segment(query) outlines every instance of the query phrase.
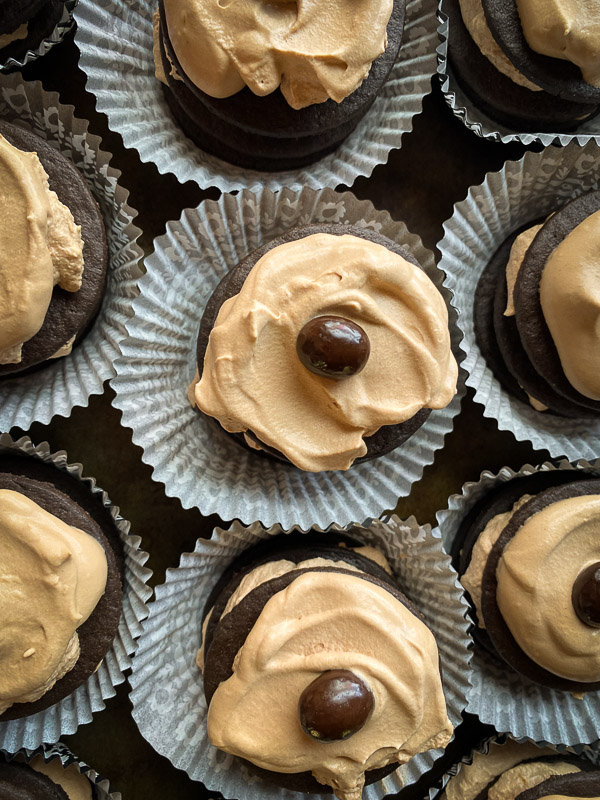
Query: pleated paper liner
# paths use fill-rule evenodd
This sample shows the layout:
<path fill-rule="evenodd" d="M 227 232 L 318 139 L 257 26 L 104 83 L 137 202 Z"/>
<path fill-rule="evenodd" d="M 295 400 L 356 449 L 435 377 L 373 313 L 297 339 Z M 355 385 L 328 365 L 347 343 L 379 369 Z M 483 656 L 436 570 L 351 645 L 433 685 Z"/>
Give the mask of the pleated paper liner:
<path fill-rule="evenodd" d="M 398 496 L 407 495 L 452 428 L 463 390 L 461 375 L 458 393 L 445 409 L 432 411 L 426 423 L 404 444 L 386 456 L 351 467 L 348 471 L 309 473 L 244 450 L 210 420 L 191 408 L 186 392 L 195 374 L 197 333 L 206 302 L 222 276 L 252 250 L 294 226 L 317 222 L 351 224 L 375 230 L 409 248 L 448 302 L 449 294 L 441 288 L 442 276 L 420 239 L 366 201 L 358 201 L 351 193 L 306 189 L 297 194 L 286 189 L 276 195 L 266 189 L 256 194 L 246 191 L 201 204 L 198 208 L 184 211 L 179 221 L 167 223 L 167 233 L 155 239 L 155 252 L 145 261 L 147 272 L 140 282 L 140 296 L 134 303 L 135 316 L 128 325 L 129 337 L 124 343 L 112 385 L 116 393 L 115 404 L 123 413 L 123 424 L 132 429 L 134 442 L 143 448 L 143 460 L 154 468 L 153 478 L 165 484 L 166 495 L 180 498 L 184 508 L 197 507 L 204 514 L 217 513 L 224 520 L 238 518 L 247 523 L 257 520 L 268 526 L 279 522 L 283 527 L 340 524 L 377 516 L 395 507 Z M 459 360 L 458 333 L 451 309 L 450 324 L 454 353 Z"/>
<path fill-rule="evenodd" d="M 110 128 L 122 135 L 125 146 L 138 150 L 142 161 L 154 162 L 161 173 L 171 172 L 182 182 L 193 180 L 202 188 L 216 187 L 224 192 L 249 188 L 255 190 L 265 187 L 274 191 L 286 185 L 298 189 L 305 185 L 317 189 L 325 186 L 352 185 L 358 176 L 369 176 L 377 165 L 386 162 L 392 149 L 401 147 L 401 136 L 411 130 L 414 116 L 421 111 L 423 97 L 431 91 L 430 82 L 436 68 L 435 50 L 437 38 L 434 0 L 408 0 L 404 35 L 398 60 L 374 104 L 354 131 L 333 153 L 306 167 L 284 172 L 257 172 L 232 165 L 204 152 L 188 139 L 172 117 L 154 72 L 152 49 L 152 15 L 157 6 L 156 0 L 81 0 L 77 13 L 78 28 L 77 41 L 81 53 L 80 64 L 87 76 L 87 89 L 97 97 L 97 110 L 107 114 Z"/>
<path fill-rule="evenodd" d="M 109 165 L 113 155 L 101 149 L 101 139 L 87 130 L 89 123 L 74 116 L 74 106 L 61 104 L 57 93 L 44 91 L 40 82 L 24 82 L 19 74 L 0 77 L 0 118 L 25 128 L 54 144 L 58 150 L 77 166 L 99 204 L 106 228 L 109 266 L 107 284 L 101 308 L 92 328 L 70 354 L 29 374 L 0 379 L 0 431 L 16 426 L 27 430 L 34 421 L 47 424 L 54 415 L 68 416 L 74 406 L 86 406 L 92 394 L 102 394 L 104 382 L 114 374 L 113 364 L 119 353 L 119 343 L 125 334 L 125 322 L 131 315 L 131 303 L 137 293 L 136 282 L 141 273 L 139 265 L 143 252 L 136 243 L 140 230 L 131 223 L 138 213 L 128 205 L 128 191 L 119 184 L 120 172 Z"/>
<path fill-rule="evenodd" d="M 505 126 L 489 117 L 473 103 L 461 88 L 448 61 L 449 25 L 444 0 L 439 0 L 437 16 L 439 23 L 438 28 L 439 44 L 437 48 L 437 71 L 439 75 L 443 94 L 454 115 L 461 120 L 466 127 L 478 136 L 487 140 L 505 143 L 519 142 L 525 145 L 538 143 L 546 147 L 552 145 L 564 146 L 572 142 L 583 145 L 591 141 L 600 142 L 600 115 L 582 123 L 569 133 L 533 132 L 518 132 Z"/>
<path fill-rule="evenodd" d="M 196 651 L 200 644 L 203 606 L 212 588 L 224 570 L 237 555 L 254 544 L 283 532 L 278 525 L 266 530 L 257 523 L 246 528 L 235 522 L 227 532 L 217 528 L 210 541 L 198 540 L 194 552 L 182 555 L 179 568 L 167 570 L 166 582 L 157 588 L 134 661 L 131 678 L 133 715 L 142 734 L 156 750 L 195 780 L 202 781 L 208 789 L 238 800 L 300 798 L 300 794 L 267 784 L 248 771 L 239 760 L 211 746 L 206 735 L 206 706 L 200 673 L 195 663 Z M 455 727 L 459 724 L 469 685 L 470 638 L 465 617 L 466 604 L 448 556 L 443 553 L 439 535 L 432 533 L 429 526 L 420 527 L 413 518 L 406 521 L 393 517 L 386 522 L 375 520 L 367 527 L 352 527 L 352 536 L 378 548 L 386 554 L 401 589 L 418 607 L 435 636 L 439 648 L 442 677 L 449 717 Z M 363 800 L 378 800 L 414 782 L 432 766 L 442 750 L 419 754 L 386 778 L 364 789 Z M 316 800 L 325 800 L 333 795 L 323 793 L 311 795 Z M 332 529 L 323 535 L 335 537 Z"/>
<path fill-rule="evenodd" d="M 477 715 L 481 721 L 492 725 L 499 731 L 506 732 L 519 739 L 524 738 L 537 742 L 574 746 L 600 740 L 600 691 L 587 692 L 581 700 L 568 692 L 563 692 L 538 685 L 520 675 L 503 662 L 499 656 L 495 659 L 475 642 L 473 660 L 472 686 L 468 694 L 467 711 Z M 556 466 L 549 462 L 537 466 L 525 465 L 517 472 L 506 466 L 496 474 L 484 470 L 478 481 L 464 484 L 461 494 L 451 495 L 447 509 L 438 512 L 437 517 L 444 548 L 449 552 L 462 520 L 477 501 L 493 488 L 515 477 L 544 471 L 585 469 L 594 471 L 594 475 L 599 476 L 598 466 L 582 460 L 573 465 L 565 460 Z"/>
<path fill-rule="evenodd" d="M 574 197 L 599 187 L 600 165 L 597 145 L 592 142 L 583 147 L 571 143 L 563 148 L 549 147 L 541 153 L 527 153 L 522 160 L 506 162 L 501 171 L 487 174 L 483 183 L 470 189 L 466 198 L 455 205 L 453 215 L 444 225 L 444 237 L 438 246 L 442 256 L 439 266 L 446 274 L 445 286 L 453 293 L 452 303 L 458 311 L 458 323 L 464 336 L 460 345 L 466 355 L 462 365 L 467 372 L 466 384 L 474 389 L 476 402 L 483 406 L 483 416 L 495 419 L 500 429 L 511 431 L 518 440 L 531 442 L 535 449 L 547 449 L 553 457 L 565 456 L 570 460 L 600 457 L 600 421 L 581 421 L 534 410 L 529 404 L 513 396 L 503 388 L 484 358 L 476 341 L 473 314 L 475 290 L 481 273 L 500 244 L 515 230 L 530 221 L 538 220 L 559 208 Z"/>
<path fill-rule="evenodd" d="M 24 55 L 18 59 L 11 57 L 4 62 L 0 62 L 0 73 L 7 73 L 22 69 L 22 68 L 48 53 L 55 45 L 61 42 L 74 25 L 74 10 L 79 0 L 65 0 L 60 18 L 49 36 L 42 40 L 36 49 L 28 49 Z"/>
<path fill-rule="evenodd" d="M 93 714 L 105 707 L 105 700 L 115 695 L 115 687 L 125 680 L 124 671 L 130 668 L 132 655 L 137 645 L 136 641 L 142 630 L 141 622 L 148 614 L 147 602 L 152 592 L 147 583 L 152 573 L 144 566 L 149 555 L 140 549 L 141 538 L 130 533 L 130 523 L 121 517 L 118 509 L 92 478 L 84 477 L 82 464 L 69 464 L 65 451 L 51 452 L 46 442 L 36 446 L 25 436 L 15 442 L 8 434 L 0 434 L 0 454 L 12 453 L 24 455 L 47 464 L 49 469 L 59 469 L 85 484 L 92 495 L 97 496 L 113 518 L 123 545 L 124 565 L 123 611 L 113 644 L 94 674 L 76 690 L 54 706 L 31 716 L 0 723 L 0 748 L 13 753 L 22 748 L 34 749 L 43 743 L 56 743 L 61 736 L 74 733 L 79 725 L 90 722 Z"/>

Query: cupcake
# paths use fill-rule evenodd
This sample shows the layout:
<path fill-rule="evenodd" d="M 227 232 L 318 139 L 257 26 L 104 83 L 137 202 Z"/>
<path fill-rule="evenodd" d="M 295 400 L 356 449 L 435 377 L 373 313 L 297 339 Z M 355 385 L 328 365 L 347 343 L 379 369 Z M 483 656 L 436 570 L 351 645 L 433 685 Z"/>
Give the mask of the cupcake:
<path fill-rule="evenodd" d="M 470 674 L 468 625 L 460 589 L 438 538 L 428 528 L 392 517 L 389 521 L 301 533 L 297 528 L 284 535 L 279 525 L 265 531 L 258 523 L 246 528 L 235 522 L 229 531 L 216 530 L 210 541 L 198 540 L 194 553 L 183 554 L 179 568 L 168 571 L 165 584 L 158 587 L 131 674 L 133 717 L 150 745 L 210 791 L 241 800 L 282 800 L 298 790 L 319 796 L 378 800 L 414 783 L 432 768 L 461 719 Z"/>
<path fill-rule="evenodd" d="M 0 70 L 21 67 L 48 51 L 53 45 L 61 40 L 72 25 L 72 12 L 77 0 L 4 0 L 0 6 Z"/>
<path fill-rule="evenodd" d="M 506 390 L 541 413 L 559 415 L 576 419 L 598 419 L 600 412 L 600 340 L 596 329 L 600 292 L 600 281 L 596 274 L 595 255 L 600 237 L 600 191 L 579 196 L 554 212 L 543 222 L 514 231 L 498 248 L 481 274 L 475 294 L 474 309 L 475 335 L 480 348 L 489 365 Z"/>
<path fill-rule="evenodd" d="M 294 791 L 317 792 L 331 788 L 340 800 L 360 799 L 364 784 L 375 782 L 418 753 L 447 745 L 454 731 L 447 714 L 435 638 L 415 606 L 401 593 L 384 554 L 347 536 L 317 537 L 304 535 L 281 537 L 247 550 L 224 574 L 205 604 L 202 645 L 197 657 L 208 707 L 207 724 L 209 741 L 216 747 L 249 762 L 263 779 Z"/>
<path fill-rule="evenodd" d="M 512 736 L 563 745 L 573 745 L 596 741 L 600 735 L 600 539 L 598 532 L 600 505 L 600 483 L 596 470 L 585 461 L 573 468 L 566 460 L 557 467 L 547 463 L 537 468 L 526 466 L 516 473 L 505 467 L 497 476 L 485 471 L 478 482 L 464 485 L 462 494 L 450 497 L 447 510 L 438 513 L 440 532 L 470 601 L 475 645 L 473 688 L 468 697 L 468 711 Z"/>
<path fill-rule="evenodd" d="M 64 744 L 58 743 L 54 746 L 47 745 L 36 750 L 21 750 L 13 755 L 0 750 L 0 796 L 5 800 L 22 800 L 22 798 L 44 798 L 44 800 L 107 800 L 120 798 L 120 794 L 111 794 L 108 781 L 102 778 L 83 762 L 76 759 Z"/>
<path fill-rule="evenodd" d="M 0 616 L 3 622 L 0 655 L 0 746 L 15 751 L 21 747 L 37 747 L 41 741 L 54 741 L 63 733 L 73 733 L 80 722 L 90 721 L 92 710 L 101 710 L 104 698 L 114 694 L 113 686 L 123 680 L 123 670 L 129 666 L 128 656 L 135 648 L 134 641 L 149 592 L 145 585 L 150 573 L 141 566 L 148 556 L 137 549 L 140 541 L 128 536 L 128 524 L 121 519 L 102 491 L 81 476 L 80 468 L 65 466 L 64 453 L 53 457 L 44 447 L 35 449 L 25 437 L 15 444 L 8 435 L 0 436 Z"/>
<path fill-rule="evenodd" d="M 9 220 L 0 233 L 1 273 L 0 302 L 7 311 L 0 320 L 0 380 L 45 364 L 68 354 L 88 331 L 99 310 L 106 284 L 107 268 L 107 250 L 104 223 L 97 203 L 80 173 L 72 163 L 46 141 L 25 129 L 0 120 L 0 180 L 3 190 L 0 200 L 0 214 L 4 220 Z"/>
<path fill-rule="evenodd" d="M 548 797 L 559 796 L 574 798 L 579 797 L 597 797 L 600 791 L 600 768 L 597 757 L 590 752 L 585 755 L 576 755 L 571 751 L 559 751 L 551 747 L 541 747 L 532 743 L 518 742 L 510 739 L 505 742 L 499 741 L 484 742 L 481 748 L 459 764 L 446 784 L 443 792 L 438 795 L 439 800 L 506 800 L 535 800 Z"/>
<path fill-rule="evenodd" d="M 393 67 L 401 43 L 405 12 L 405 0 L 364 0 L 351 6 L 344 2 L 292 4 L 213 4 L 183 0 L 161 0 L 154 19 L 154 54 L 157 80 L 161 80 L 170 110 L 186 134 L 204 150 L 241 167 L 257 170 L 285 170 L 310 164 L 335 149 L 356 126 L 372 104 Z"/>
<path fill-rule="evenodd" d="M 456 79 L 471 101 L 493 120 L 513 130 L 528 132 L 548 131 L 557 132 L 571 130 L 595 115 L 600 101 L 600 47 L 596 41 L 600 20 L 596 9 L 582 3 L 574 3 L 566 7 L 557 2 L 541 3 L 530 0 L 443 0 L 441 7 L 449 19 L 448 42 L 448 58 Z"/>
<path fill-rule="evenodd" d="M 142 252 L 135 242 L 141 231 L 131 223 L 137 213 L 127 203 L 128 193 L 120 183 L 120 173 L 110 166 L 112 156 L 101 149 L 101 140 L 89 131 L 88 122 L 75 118 L 73 106 L 62 106 L 56 93 L 45 92 L 39 82 L 25 82 L 18 72 L 4 77 L 0 86 L 2 117 L 0 124 L 0 170 L 3 192 L 0 200 L 3 218 L 12 220 L 0 232 L 0 306 L 10 308 L 10 314 L 0 314 L 0 430 L 27 429 L 36 421 L 47 424 L 56 413 L 67 417 L 73 407 L 87 405 L 90 395 L 102 393 L 104 383 L 112 374 L 136 289 Z"/>
<path fill-rule="evenodd" d="M 291 230 L 249 254 L 223 278 L 208 301 L 200 325 L 197 349 L 199 379 L 193 388 L 193 400 L 199 409 L 213 418 L 244 447 L 267 454 L 308 471 L 346 470 L 354 463 L 380 457 L 406 442 L 425 422 L 431 409 L 446 407 L 456 392 L 458 369 L 451 347 L 446 303 L 408 249 L 371 230 L 345 225 L 309 225 Z"/>

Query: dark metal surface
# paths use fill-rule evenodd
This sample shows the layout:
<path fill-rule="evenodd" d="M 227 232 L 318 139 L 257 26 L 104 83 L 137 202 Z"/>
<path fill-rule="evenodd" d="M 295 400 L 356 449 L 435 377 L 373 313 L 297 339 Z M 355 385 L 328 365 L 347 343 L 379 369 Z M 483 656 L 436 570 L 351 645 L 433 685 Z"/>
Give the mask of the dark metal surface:
<path fill-rule="evenodd" d="M 82 461 L 85 475 L 94 475 L 132 525 L 132 531 L 142 537 L 144 548 L 150 552 L 149 566 L 154 572 L 152 586 L 163 582 L 166 568 L 178 565 L 181 552 L 192 550 L 197 536 L 209 536 L 218 519 L 214 517 L 203 518 L 196 510 L 183 510 L 178 500 L 167 498 L 161 485 L 152 481 L 151 469 L 141 462 L 141 450 L 133 445 L 129 431 L 120 426 L 120 413 L 111 406 L 112 392 L 107 386 L 102 396 L 92 398 L 87 408 L 76 408 L 68 419 L 57 417 L 48 425 L 35 424 L 29 432 L 35 444 L 47 440 L 53 450 L 66 449 L 70 461 Z M 499 169 L 505 160 L 518 158 L 525 152 L 522 146 L 493 144 L 477 138 L 454 117 L 443 101 L 436 82 L 434 92 L 426 98 L 423 112 L 414 120 L 414 130 L 403 139 L 402 149 L 392 152 L 388 164 L 379 166 L 369 179 L 359 179 L 351 190 L 402 221 L 432 249 L 442 237 L 442 222 L 452 214 L 453 204 L 465 197 L 469 186 L 481 182 L 486 172 Z M 123 172 L 121 183 L 130 190 L 130 204 L 140 212 L 136 222 L 144 230 L 140 242 L 146 253 L 151 252 L 153 238 L 163 233 L 167 220 L 179 218 L 182 209 L 219 195 L 216 190 L 203 191 L 190 182 L 181 186 L 172 175 L 161 176 L 154 165 L 142 163 L 135 151 L 125 150 L 120 135 L 108 131 L 106 116 L 96 113 L 94 97 L 85 91 L 85 76 L 78 67 L 78 52 L 71 36 L 47 56 L 23 70 L 25 78 L 41 80 L 46 89 L 59 91 L 62 103 L 73 103 L 77 116 L 90 119 L 90 130 L 103 138 L 103 147 L 115 155 L 111 163 Z M 114 790 L 122 792 L 123 800 L 186 800 L 218 797 L 158 756 L 140 735 L 131 717 L 126 683 L 100 714 L 65 740 L 74 752 L 108 777 Z M 468 393 L 452 433 L 409 497 L 399 501 L 396 511 L 402 516 L 414 514 L 421 523 L 434 523 L 436 509 L 445 507 L 448 495 L 458 491 L 466 480 L 476 480 L 483 469 L 497 470 L 505 464 L 517 469 L 526 462 L 537 463 L 548 457 L 545 451 L 535 451 L 526 443 L 517 443 L 511 434 L 498 431 L 496 423 L 485 418 Z M 489 731 L 471 718 L 462 727 L 436 772 L 459 756 Z M 411 800 L 424 796 L 425 781 L 401 793 Z"/>

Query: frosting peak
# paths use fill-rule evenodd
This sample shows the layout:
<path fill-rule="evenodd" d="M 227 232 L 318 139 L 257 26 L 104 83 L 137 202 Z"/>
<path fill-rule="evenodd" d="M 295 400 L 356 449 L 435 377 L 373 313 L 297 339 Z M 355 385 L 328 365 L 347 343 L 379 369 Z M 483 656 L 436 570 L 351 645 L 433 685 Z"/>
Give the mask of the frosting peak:
<path fill-rule="evenodd" d="M 196 402 L 203 412 L 214 417 L 230 432 L 252 431 L 260 441 L 284 454 L 295 466 L 310 471 L 348 469 L 367 449 L 363 439 L 384 426 L 406 421 L 423 408 L 444 408 L 456 392 L 457 365 L 450 347 L 447 312 L 443 298 L 423 271 L 380 244 L 355 236 L 318 233 L 270 249 L 252 268 L 239 293 L 224 302 L 219 312 L 205 354 L 203 374 L 195 389 Z M 362 327 L 371 342 L 371 353 L 363 371 L 340 382 L 311 373 L 300 361 L 295 350 L 298 333 L 310 318 L 329 315 L 347 317 Z"/>
<path fill-rule="evenodd" d="M 107 563 L 103 548 L 92 536 L 68 525 L 19 492 L 0 490 L 0 638 L 0 714 L 13 704 L 37 700 L 74 666 L 79 655 L 79 643 L 76 630 L 91 614 L 104 591 L 107 577 Z"/>
<path fill-rule="evenodd" d="M 183 70 L 192 82 L 209 96 L 228 97 L 247 85 L 254 94 L 264 96 L 280 88 L 288 103 L 296 110 L 331 98 L 338 103 L 354 91 L 367 76 L 372 63 L 386 48 L 386 28 L 393 8 L 393 0 L 261 0 L 163 0 L 169 38 Z"/>

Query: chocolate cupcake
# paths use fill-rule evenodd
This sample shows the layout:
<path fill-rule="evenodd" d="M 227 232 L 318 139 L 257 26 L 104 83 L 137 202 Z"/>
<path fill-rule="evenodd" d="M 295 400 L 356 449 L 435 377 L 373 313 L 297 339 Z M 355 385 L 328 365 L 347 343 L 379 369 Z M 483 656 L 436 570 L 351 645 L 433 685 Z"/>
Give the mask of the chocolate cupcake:
<path fill-rule="evenodd" d="M 260 4 L 235 5 L 198 3 L 187 0 L 161 0 L 154 22 L 154 52 L 157 78 L 162 81 L 169 109 L 186 134 L 204 150 L 230 163 L 254 170 L 286 170 L 310 164 L 337 148 L 369 109 L 393 68 L 401 42 L 405 12 L 405 0 L 369 0 L 351 8 L 342 2 L 306 6 L 278 5 L 263 9 Z"/>
<path fill-rule="evenodd" d="M 412 520 L 392 519 L 341 530 L 300 532 L 297 528 L 283 535 L 279 525 L 267 530 L 258 524 L 245 528 L 236 522 L 229 531 L 216 530 L 210 541 L 199 540 L 193 553 L 183 554 L 179 568 L 168 571 L 165 584 L 158 587 L 135 659 L 131 678 L 133 714 L 143 736 L 175 765 L 212 791 L 241 800 L 279 800 L 295 790 L 359 797 L 366 772 L 365 796 L 380 800 L 415 782 L 432 768 L 445 743 L 460 720 L 469 680 L 469 641 L 461 592 L 438 537 Z M 348 690 L 348 706 L 341 695 Z"/>
<path fill-rule="evenodd" d="M 481 274 L 474 298 L 474 323 L 477 342 L 489 365 L 506 390 L 542 413 L 552 413 L 575 419 L 598 419 L 600 415 L 600 343 L 597 334 L 597 312 L 600 284 L 596 274 L 595 255 L 600 239 L 600 191 L 579 196 L 554 212 L 544 221 L 513 232 L 498 248 Z"/>
<path fill-rule="evenodd" d="M 293 229 L 252 252 L 221 280 L 208 302 L 200 324 L 197 348 L 198 379 L 189 395 L 198 408 L 221 424 L 243 447 L 285 461 L 307 471 L 344 470 L 357 463 L 382 456 L 406 442 L 425 422 L 431 409 L 446 407 L 456 392 L 458 369 L 450 344 L 447 309 L 441 295 L 408 249 L 372 230 L 345 225 L 309 225 Z"/>
<path fill-rule="evenodd" d="M 532 800 L 539 798 L 553 796 L 580 797 L 598 797 L 600 788 L 600 767 L 597 754 L 589 750 L 584 754 L 577 755 L 571 750 L 558 750 L 552 747 L 542 747 L 532 743 L 518 742 L 501 738 L 485 742 L 474 752 L 466 757 L 445 776 L 445 788 L 437 797 L 441 800 Z"/>
<path fill-rule="evenodd" d="M 77 0 L 4 0 L 0 5 L 0 72 L 20 68 L 44 54 L 55 44 L 59 42 L 73 25 L 73 11 Z"/>
<path fill-rule="evenodd" d="M 0 240 L 2 283 L 0 302 L 9 311 L 0 318 L 0 380 L 67 355 L 89 330 L 99 310 L 106 284 L 107 268 L 107 245 L 103 219 L 98 205 L 78 169 L 46 141 L 21 127 L 0 120 L 0 180 L 4 188 L 0 200 L 0 214 L 11 223 L 3 226 Z"/>
<path fill-rule="evenodd" d="M 597 114 L 600 101 L 600 74 L 597 66 L 600 56 L 598 37 L 600 22 L 596 10 L 574 4 L 565 9 L 557 3 L 541 3 L 529 0 L 442 0 L 441 9 L 448 18 L 448 59 L 456 79 L 469 98 L 488 116 L 505 127 L 524 132 L 558 132 L 571 130 Z"/>

